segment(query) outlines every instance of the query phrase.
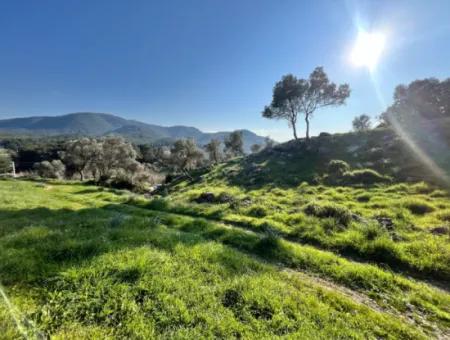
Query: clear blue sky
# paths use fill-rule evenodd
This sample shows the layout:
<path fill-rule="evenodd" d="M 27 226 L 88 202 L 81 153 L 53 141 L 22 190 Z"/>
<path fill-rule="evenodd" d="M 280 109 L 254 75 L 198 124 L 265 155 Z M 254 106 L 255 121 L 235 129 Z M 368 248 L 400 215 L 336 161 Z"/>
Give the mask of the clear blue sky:
<path fill-rule="evenodd" d="M 391 101 L 393 89 L 397 84 L 431 76 L 441 78 L 450 77 L 450 1 L 379 0 L 369 1 L 208 0 L 152 1 L 147 0 L 23 1 L 0 1 L 0 118 L 40 115 L 55 115 L 79 111 L 108 112 L 150 123 L 166 125 L 184 124 L 210 131 L 246 128 L 279 140 L 290 139 L 291 135 L 286 123 L 262 119 L 260 112 L 270 101 L 273 84 L 284 74 L 292 73 L 305 78 L 318 65 L 323 66 L 333 81 L 350 83 L 352 94 L 346 106 L 317 113 L 312 124 L 313 134 L 322 131 L 337 132 L 349 130 L 353 116 L 363 113 L 375 116 Z M 349 63 L 349 54 L 359 26 L 371 31 L 383 31 L 386 35 L 386 49 L 374 74 Z M 300 121 L 298 133 L 304 134 L 304 125 Z"/>

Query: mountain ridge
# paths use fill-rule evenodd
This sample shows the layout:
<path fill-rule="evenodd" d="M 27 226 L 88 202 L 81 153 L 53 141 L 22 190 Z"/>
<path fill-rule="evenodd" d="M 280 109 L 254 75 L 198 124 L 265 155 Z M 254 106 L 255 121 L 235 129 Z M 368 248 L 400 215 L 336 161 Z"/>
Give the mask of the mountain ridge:
<path fill-rule="evenodd" d="M 199 145 L 206 145 L 211 139 L 216 138 L 222 140 L 231 133 L 227 131 L 213 132 L 204 132 L 194 127 L 181 125 L 171 126 L 161 126 L 123 118 L 119 116 L 107 113 L 83 112 L 77 112 L 58 116 L 37 116 L 3 119 L 0 120 L 0 131 L 2 132 L 27 134 L 35 136 L 76 135 L 83 135 L 91 137 L 98 137 L 108 135 L 119 135 L 133 142 L 142 144 L 149 143 L 170 142 L 177 139 L 186 138 L 194 138 Z M 249 130 L 242 129 L 244 142 L 244 149 L 248 152 L 252 144 L 263 144 L 265 138 L 256 134 Z"/>

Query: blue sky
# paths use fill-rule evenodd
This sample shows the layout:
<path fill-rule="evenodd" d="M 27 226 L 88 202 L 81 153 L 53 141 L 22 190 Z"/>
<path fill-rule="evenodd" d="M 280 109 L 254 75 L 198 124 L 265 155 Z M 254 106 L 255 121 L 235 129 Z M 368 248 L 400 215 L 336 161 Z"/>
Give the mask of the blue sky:
<path fill-rule="evenodd" d="M 332 80 L 338 83 L 349 82 L 352 94 L 345 107 L 330 109 L 317 113 L 312 123 L 313 134 L 323 131 L 340 132 L 350 130 L 353 116 L 365 113 L 376 117 L 390 101 L 396 84 L 432 76 L 443 78 L 450 77 L 450 1 L 379 0 L 375 1 L 224 0 L 154 1 L 145 0 L 15 1 L 0 1 L 0 118 L 40 115 L 54 115 L 84 111 L 113 113 L 124 117 L 162 125 L 191 125 L 206 131 L 228 130 L 246 128 L 281 141 L 292 138 L 286 122 L 265 120 L 261 116 L 261 109 L 270 102 L 273 84 L 284 74 L 291 73 L 304 78 L 317 66 L 323 66 Z M 359 27 L 371 31 L 382 31 L 386 36 L 386 48 L 373 75 L 365 68 L 356 67 L 349 62 L 349 55 Z M 304 124 L 300 121 L 298 134 L 304 134 Z"/>

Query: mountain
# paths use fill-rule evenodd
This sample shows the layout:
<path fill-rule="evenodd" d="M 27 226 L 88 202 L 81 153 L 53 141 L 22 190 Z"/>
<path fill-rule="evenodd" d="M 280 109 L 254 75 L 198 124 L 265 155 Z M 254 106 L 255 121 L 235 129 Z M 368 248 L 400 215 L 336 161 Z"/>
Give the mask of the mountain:
<path fill-rule="evenodd" d="M 73 113 L 60 116 L 50 116 L 18 118 L 0 120 L 0 132 L 23 134 L 35 136 L 56 135 L 81 135 L 94 137 L 98 136 L 113 135 L 119 135 L 135 143 L 159 143 L 170 142 L 177 139 L 184 138 L 194 138 L 200 146 L 209 142 L 213 137 L 222 140 L 231 132 L 205 133 L 194 127 L 182 126 L 177 126 L 167 127 L 145 123 L 133 120 L 128 120 L 111 114 L 101 113 L 81 112 L 83 113 Z M 264 138 L 248 130 L 241 130 L 243 134 L 244 144 L 244 148 L 248 152 L 252 144 L 264 144 Z"/>

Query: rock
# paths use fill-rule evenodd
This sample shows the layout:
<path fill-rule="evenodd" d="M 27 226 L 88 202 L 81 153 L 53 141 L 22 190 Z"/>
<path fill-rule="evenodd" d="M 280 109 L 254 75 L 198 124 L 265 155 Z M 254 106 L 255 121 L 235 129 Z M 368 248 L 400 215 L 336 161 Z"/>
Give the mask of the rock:
<path fill-rule="evenodd" d="M 353 145 L 349 146 L 346 148 L 349 153 L 352 153 L 359 149 L 360 146 L 358 145 Z"/>
<path fill-rule="evenodd" d="M 430 230 L 431 233 L 435 235 L 450 235 L 450 227 L 446 226 L 438 226 L 440 227 L 436 227 Z"/>
<path fill-rule="evenodd" d="M 391 218 L 380 216 L 379 216 L 374 219 L 379 223 L 380 227 L 381 226 L 388 230 L 393 230 L 394 228 L 394 223 Z"/>

